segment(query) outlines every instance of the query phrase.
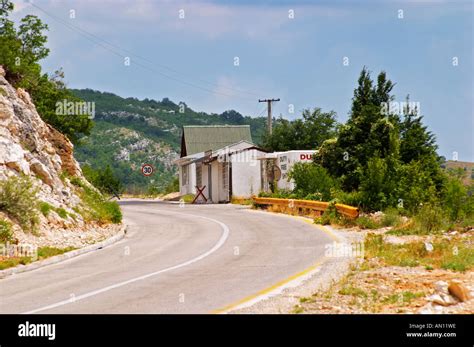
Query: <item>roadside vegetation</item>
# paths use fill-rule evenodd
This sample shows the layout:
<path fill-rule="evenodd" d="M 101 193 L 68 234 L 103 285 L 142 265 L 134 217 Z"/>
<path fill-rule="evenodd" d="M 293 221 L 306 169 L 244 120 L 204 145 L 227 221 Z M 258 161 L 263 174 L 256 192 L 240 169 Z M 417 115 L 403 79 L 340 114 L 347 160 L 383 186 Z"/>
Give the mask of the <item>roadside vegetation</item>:
<path fill-rule="evenodd" d="M 410 101 L 407 95 L 405 108 L 401 114 L 387 112 L 383 105 L 396 99 L 391 93 L 394 85 L 382 71 L 374 82 L 369 71 L 365 67 L 359 77 L 352 101 L 352 106 L 348 121 L 344 124 L 336 124 L 333 112 L 324 113 L 319 109 L 305 111 L 302 119 L 290 122 L 282 120 L 276 123 L 273 134 L 265 139 L 266 148 L 270 150 L 319 149 L 312 163 L 295 163 L 289 175 L 295 182 L 294 191 L 282 191 L 275 188 L 273 193 L 260 193 L 261 197 L 270 197 L 315 200 L 346 204 L 359 208 L 362 213 L 357 220 L 351 221 L 338 214 L 334 207 L 329 209 L 315 221 L 322 224 L 356 225 L 366 229 L 394 226 L 393 233 L 406 234 L 429 234 L 449 230 L 462 230 L 474 227 L 474 186 L 471 179 L 466 186 L 466 174 L 463 169 L 445 170 L 441 167 L 445 159 L 437 155 L 436 138 L 423 123 L 423 117 L 416 108 L 409 107 Z M 383 219 L 374 219 L 369 215 L 377 211 L 383 211 Z"/>
<path fill-rule="evenodd" d="M 40 61 L 48 57 L 50 50 L 46 47 L 47 39 L 45 33 L 49 27 L 35 15 L 28 15 L 21 19 L 17 26 L 9 17 L 15 7 L 12 1 L 6 0 L 0 2 L 0 64 L 6 72 L 6 78 L 14 87 L 23 88 L 30 94 L 39 114 L 45 122 L 49 124 L 68 137 L 72 142 L 76 143 L 85 135 L 89 135 L 94 124 L 88 115 L 80 115 L 68 116 L 56 114 L 56 103 L 65 101 L 81 101 L 66 88 L 63 71 L 59 69 L 50 75 L 42 72 Z"/>
<path fill-rule="evenodd" d="M 24 16 L 17 24 L 9 17 L 14 9 L 13 1 L 5 0 L 0 2 L 0 65 L 5 71 L 5 77 L 13 87 L 25 89 L 30 95 L 41 118 L 47 123 L 63 134 L 76 145 L 80 145 L 80 140 L 85 136 L 89 135 L 94 123 L 88 114 L 66 115 L 56 111 L 57 103 L 82 101 L 67 88 L 64 81 L 64 74 L 60 68 L 50 75 L 42 71 L 40 62 L 49 56 L 50 50 L 46 47 L 48 26 L 36 16 L 32 15 Z M 110 167 L 94 170 L 86 167 L 84 174 L 98 190 L 76 181 L 78 177 L 70 177 L 64 172 L 60 177 L 63 181 L 69 178 L 73 184 L 75 180 L 83 202 L 81 207 L 74 213 L 62 207 L 56 207 L 44 201 L 39 201 L 37 196 L 38 190 L 35 186 L 32 179 L 26 176 L 12 177 L 0 182 L 0 212 L 4 213 L 25 231 L 35 233 L 38 228 L 41 214 L 46 217 L 53 211 L 63 219 L 77 219 L 77 214 L 81 214 L 86 221 L 94 221 L 100 223 L 119 223 L 121 219 L 121 213 L 119 207 L 116 203 L 108 201 L 101 193 L 108 195 L 117 195 L 121 193 L 122 188 L 120 183 L 113 174 Z M 6 225 L 2 224 L 2 234 L 8 234 Z"/>
<path fill-rule="evenodd" d="M 35 232 L 39 222 L 37 206 L 38 206 L 38 201 L 36 196 L 37 190 L 33 185 L 32 180 L 26 176 L 21 176 L 17 177 L 12 177 L 6 180 L 0 181 L 0 211 L 6 213 L 20 225 L 25 232 Z"/>
<path fill-rule="evenodd" d="M 85 182 L 84 182 L 76 177 L 70 181 L 77 187 L 77 192 L 82 201 L 82 204 L 74 209 L 74 210 L 83 217 L 86 222 L 94 221 L 102 224 L 111 223 L 120 223 L 122 219 L 122 215 L 120 207 L 116 201 L 110 201 L 96 189 Z"/>

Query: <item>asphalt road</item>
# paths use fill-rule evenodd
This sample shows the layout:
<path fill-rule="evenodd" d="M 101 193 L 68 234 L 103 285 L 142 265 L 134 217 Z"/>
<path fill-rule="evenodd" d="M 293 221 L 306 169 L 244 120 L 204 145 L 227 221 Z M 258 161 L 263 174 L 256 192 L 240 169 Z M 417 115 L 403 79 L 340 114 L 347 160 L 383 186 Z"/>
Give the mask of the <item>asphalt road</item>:
<path fill-rule="evenodd" d="M 127 201 L 121 203 L 126 221 L 130 226 L 126 237 L 112 246 L 59 263 L 32 271 L 14 275 L 0 280 L 0 313 L 208 313 L 239 301 L 279 282 L 317 263 L 324 255 L 326 244 L 333 242 L 329 236 L 312 225 L 291 217 L 255 211 L 236 205 L 186 205 L 152 202 Z"/>

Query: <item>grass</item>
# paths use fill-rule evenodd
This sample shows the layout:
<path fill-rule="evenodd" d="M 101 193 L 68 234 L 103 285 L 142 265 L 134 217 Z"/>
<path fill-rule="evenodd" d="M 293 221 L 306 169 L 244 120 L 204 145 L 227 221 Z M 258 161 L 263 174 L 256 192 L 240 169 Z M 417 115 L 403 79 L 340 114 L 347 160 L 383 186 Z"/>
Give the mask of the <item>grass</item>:
<path fill-rule="evenodd" d="M 391 244 L 385 242 L 382 235 L 377 235 L 369 234 L 366 239 L 365 244 L 365 258 L 371 258 L 376 257 L 380 259 L 388 265 L 408 267 L 423 266 L 432 269 L 438 268 L 464 272 L 474 267 L 474 253 L 467 240 L 463 240 L 459 238 L 453 238 L 450 240 L 439 238 L 432 242 L 433 248 L 431 252 L 427 250 L 424 242 L 415 242 L 404 244 Z"/>
<path fill-rule="evenodd" d="M 56 212 L 61 218 L 66 219 L 67 219 L 68 215 L 67 211 L 63 208 L 56 208 L 55 210 Z"/>
<path fill-rule="evenodd" d="M 38 256 L 37 260 L 40 260 L 65 253 L 77 249 L 73 247 L 60 248 L 52 247 L 40 247 L 37 251 Z M 0 261 L 0 270 L 2 270 L 20 265 L 25 265 L 30 263 L 33 261 L 31 257 L 14 257 L 10 258 L 6 258 Z"/>
<path fill-rule="evenodd" d="M 297 314 L 303 313 L 304 311 L 303 307 L 301 305 L 297 305 L 293 308 L 292 313 Z"/>
<path fill-rule="evenodd" d="M 42 214 L 46 217 L 49 215 L 50 211 L 54 209 L 54 207 L 48 203 L 43 201 L 39 203 L 39 209 Z"/>
<path fill-rule="evenodd" d="M 0 243 L 6 243 L 12 240 L 13 236 L 12 226 L 11 223 L 6 220 L 2 219 L 0 219 Z"/>
<path fill-rule="evenodd" d="M 75 219 L 75 215 L 73 214 L 68 213 L 64 208 L 57 208 L 46 202 L 43 201 L 39 203 L 39 209 L 42 214 L 46 217 L 50 214 L 51 211 L 55 211 L 61 218 L 66 219 L 70 216 L 71 216 L 71 218 Z"/>
<path fill-rule="evenodd" d="M 77 192 L 82 201 L 82 206 L 73 209 L 76 213 L 80 214 L 86 222 L 94 221 L 105 224 L 110 223 L 120 223 L 122 219 L 122 214 L 118 203 L 114 201 L 107 201 L 103 195 L 97 190 L 91 187 L 80 180 L 75 182 L 81 185 L 77 187 Z"/>
<path fill-rule="evenodd" d="M 390 208 L 386 210 L 385 210 L 383 216 L 381 220 L 381 226 L 386 227 L 394 227 L 398 226 L 402 223 L 402 219 L 400 215 L 398 210 L 394 208 Z"/>
<path fill-rule="evenodd" d="M 392 294 L 383 298 L 381 301 L 386 304 L 397 304 L 395 303 L 404 304 L 408 304 L 412 301 L 417 298 L 423 297 L 425 294 L 421 292 L 414 293 L 410 291 L 403 291 L 403 292 L 396 294 Z"/>
<path fill-rule="evenodd" d="M 339 289 L 339 294 L 344 295 L 349 295 L 359 297 L 367 298 L 367 293 L 363 290 L 359 288 L 354 287 L 351 285 L 347 285 L 349 286 L 344 286 L 340 291 Z"/>
<path fill-rule="evenodd" d="M 73 250 L 77 248 L 71 247 L 62 248 L 50 247 L 41 247 L 39 248 L 38 249 L 38 257 L 39 259 L 43 259 L 62 254 Z"/>
<path fill-rule="evenodd" d="M 360 216 L 362 217 L 358 217 L 355 221 L 356 225 L 363 229 L 377 229 L 381 227 L 381 224 L 380 224 L 371 218 L 367 216 Z"/>
<path fill-rule="evenodd" d="M 31 263 L 31 258 L 29 257 L 18 257 L 16 258 L 9 258 L 4 260 L 0 260 L 0 270 L 2 270 L 20 265 L 25 265 Z"/>

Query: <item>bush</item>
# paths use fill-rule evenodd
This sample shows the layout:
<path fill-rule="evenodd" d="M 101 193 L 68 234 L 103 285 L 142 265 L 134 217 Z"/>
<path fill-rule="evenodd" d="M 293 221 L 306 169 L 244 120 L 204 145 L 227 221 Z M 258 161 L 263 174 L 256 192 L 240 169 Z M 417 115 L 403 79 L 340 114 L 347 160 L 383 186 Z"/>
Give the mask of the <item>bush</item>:
<path fill-rule="evenodd" d="M 293 180 L 295 184 L 294 192 L 299 196 L 304 197 L 310 194 L 314 195 L 317 194 L 318 200 L 327 201 L 331 201 L 331 189 L 337 186 L 337 182 L 327 172 L 325 168 L 313 163 L 295 163 L 292 168 L 289 174 L 289 178 Z"/>
<path fill-rule="evenodd" d="M 81 214 L 85 221 L 95 221 L 101 223 L 120 223 L 122 219 L 122 214 L 118 203 L 114 201 L 107 201 L 100 192 L 81 181 L 80 182 L 79 194 L 83 203 L 83 207 L 74 209 L 77 213 Z"/>
<path fill-rule="evenodd" d="M 63 208 L 55 208 L 56 213 L 62 218 L 65 219 L 67 219 L 68 215 L 67 211 Z"/>
<path fill-rule="evenodd" d="M 8 221 L 1 219 L 0 220 L 0 241 L 1 243 L 5 243 L 11 241 L 13 237 L 12 227 L 10 223 Z"/>
<path fill-rule="evenodd" d="M 179 192 L 179 178 L 177 177 L 175 177 L 166 187 L 164 191 L 165 194 L 167 194 L 175 192 Z"/>
<path fill-rule="evenodd" d="M 442 230 L 447 225 L 446 215 L 444 211 L 440 206 L 431 204 L 427 204 L 422 206 L 418 213 L 414 217 L 416 230 L 420 233 L 430 233 Z"/>
<path fill-rule="evenodd" d="M 412 214 L 416 213 L 420 207 L 420 203 L 427 204 L 425 203 L 431 204 L 436 202 L 438 198 L 437 189 L 432 179 L 430 172 L 426 170 L 424 163 L 420 161 L 414 161 L 408 164 L 400 166 L 400 169 L 398 191 L 397 196 L 397 200 L 403 204 L 403 209 Z"/>
<path fill-rule="evenodd" d="M 345 204 L 350 206 L 359 207 L 361 204 L 361 193 L 357 191 L 349 192 L 345 192 L 341 190 L 337 189 L 332 189 L 331 193 L 334 199 L 339 203 Z"/>
<path fill-rule="evenodd" d="M 113 223 L 119 224 L 122 220 L 122 213 L 120 207 L 117 202 L 113 201 L 108 201 L 104 203 L 104 211 L 106 211 L 107 219 L 108 219 Z"/>
<path fill-rule="evenodd" d="M 47 217 L 52 209 L 54 209 L 54 207 L 48 203 L 46 202 L 40 202 L 39 205 L 40 212 L 46 217 Z"/>
<path fill-rule="evenodd" d="M 341 217 L 336 208 L 334 202 L 331 202 L 328 207 L 321 216 L 314 219 L 314 223 L 324 225 L 337 224 L 341 223 L 340 222 Z"/>
<path fill-rule="evenodd" d="M 360 191 L 361 204 L 365 210 L 372 211 L 377 211 L 386 208 L 389 204 L 390 195 L 390 190 L 387 184 L 389 172 L 388 166 L 386 160 L 374 157 L 368 161 L 367 166 L 363 171 L 361 176 Z"/>
<path fill-rule="evenodd" d="M 447 181 L 444 188 L 443 205 L 447 210 L 449 217 L 451 221 L 457 221 L 461 219 L 465 216 L 466 212 L 469 213 L 466 208 L 469 200 L 466 187 L 462 183 L 460 179 L 455 177 L 450 177 Z"/>
<path fill-rule="evenodd" d="M 400 215 L 399 216 L 399 211 L 395 208 L 389 208 L 384 211 L 384 214 L 381 220 L 381 225 L 385 227 L 396 226 L 400 225 L 402 221 L 402 219 Z"/>
<path fill-rule="evenodd" d="M 105 169 L 94 170 L 90 166 L 86 165 L 82 167 L 83 173 L 87 180 L 104 194 L 117 195 L 121 194 L 123 191 L 123 186 L 121 182 L 115 175 L 112 170 L 110 166 L 106 166 Z M 78 186 L 79 182 L 76 180 L 73 184 Z"/>
<path fill-rule="evenodd" d="M 26 176 L 16 177 L 16 176 L 0 182 L 0 210 L 5 212 L 17 220 L 22 228 L 26 231 L 34 231 L 39 221 L 37 213 L 37 209 L 38 203 L 36 195 L 37 193 L 37 188 L 34 188 L 31 180 Z"/>
<path fill-rule="evenodd" d="M 360 216 L 362 217 L 358 217 L 355 222 L 357 226 L 358 226 L 363 229 L 376 229 L 380 227 L 380 226 L 381 225 L 371 218 L 367 216 Z"/>

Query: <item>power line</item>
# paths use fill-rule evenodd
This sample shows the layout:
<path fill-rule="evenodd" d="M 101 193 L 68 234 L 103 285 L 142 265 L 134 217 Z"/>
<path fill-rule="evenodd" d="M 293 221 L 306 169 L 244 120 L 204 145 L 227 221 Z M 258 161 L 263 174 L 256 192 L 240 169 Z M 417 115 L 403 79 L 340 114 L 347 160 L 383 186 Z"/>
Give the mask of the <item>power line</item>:
<path fill-rule="evenodd" d="M 130 53 L 129 55 L 168 70 L 177 74 L 184 75 L 184 74 L 176 70 L 161 64 L 154 62 L 150 60 L 112 43 L 75 25 L 71 24 L 56 16 L 50 13 L 38 6 L 30 2 L 32 6 L 58 22 L 69 28 L 71 30 L 76 32 L 90 41 L 100 46 L 106 50 L 122 58 L 131 58 L 115 50 L 123 51 L 123 52 Z M 164 77 L 189 86 L 214 94 L 229 97 L 236 97 L 242 99 L 251 100 L 251 98 L 241 97 L 243 96 L 236 96 L 220 92 L 203 87 L 191 82 L 185 81 L 156 70 L 140 63 L 134 62 L 134 64 L 143 68 L 154 72 Z M 204 83 L 208 84 L 232 91 L 248 94 L 254 96 L 258 95 L 256 93 L 236 88 L 222 86 L 215 83 L 196 78 L 198 80 Z M 117 49 L 114 50 L 106 46 L 107 45 Z"/>

